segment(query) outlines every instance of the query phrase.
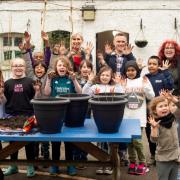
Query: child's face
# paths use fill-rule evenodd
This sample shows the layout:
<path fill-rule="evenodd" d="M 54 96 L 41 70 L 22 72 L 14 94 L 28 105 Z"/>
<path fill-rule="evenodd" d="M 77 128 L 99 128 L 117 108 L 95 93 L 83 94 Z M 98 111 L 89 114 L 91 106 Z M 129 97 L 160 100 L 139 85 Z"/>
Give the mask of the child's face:
<path fill-rule="evenodd" d="M 45 73 L 45 68 L 40 64 L 36 66 L 35 67 L 34 71 L 36 76 L 39 78 L 43 77 Z"/>
<path fill-rule="evenodd" d="M 177 110 L 177 106 L 175 105 L 176 104 L 171 101 L 169 104 L 169 106 L 171 113 L 173 113 Z"/>
<path fill-rule="evenodd" d="M 101 73 L 100 78 L 100 82 L 104 85 L 110 84 L 109 83 L 111 79 L 111 71 L 105 71 Z"/>
<path fill-rule="evenodd" d="M 42 61 L 44 58 L 44 56 L 42 52 L 36 52 L 33 57 L 35 61 Z"/>
<path fill-rule="evenodd" d="M 158 61 L 155 59 L 149 59 L 148 62 L 148 69 L 151 74 L 154 74 L 158 72 L 159 65 L 158 67 Z"/>
<path fill-rule="evenodd" d="M 82 39 L 80 35 L 77 35 L 73 37 L 71 41 L 72 41 L 72 47 L 76 49 L 79 49 L 80 48 L 82 43 Z"/>
<path fill-rule="evenodd" d="M 84 77 L 88 77 L 88 76 L 91 72 L 92 71 L 90 67 L 88 67 L 86 63 L 84 63 L 80 70 L 81 76 Z"/>
<path fill-rule="evenodd" d="M 17 59 L 15 62 L 14 60 L 11 66 L 12 70 L 12 73 L 15 78 L 20 78 L 24 76 L 25 72 L 25 62 L 21 59 Z"/>
<path fill-rule="evenodd" d="M 65 76 L 67 72 L 67 68 L 64 63 L 63 63 L 60 59 L 57 63 L 56 69 L 57 67 L 57 72 L 59 75 L 60 76 Z"/>
<path fill-rule="evenodd" d="M 126 75 L 129 79 L 135 79 L 137 75 L 137 72 L 135 68 L 131 66 L 127 68 Z"/>
<path fill-rule="evenodd" d="M 167 59 L 172 59 L 174 57 L 175 53 L 175 48 L 173 44 L 169 43 L 168 42 L 165 46 L 164 50 L 164 54 Z"/>
<path fill-rule="evenodd" d="M 168 101 L 166 98 L 163 102 L 159 102 L 156 106 L 156 113 L 158 117 L 163 117 L 169 114 L 170 112 L 169 103 L 168 105 Z"/>

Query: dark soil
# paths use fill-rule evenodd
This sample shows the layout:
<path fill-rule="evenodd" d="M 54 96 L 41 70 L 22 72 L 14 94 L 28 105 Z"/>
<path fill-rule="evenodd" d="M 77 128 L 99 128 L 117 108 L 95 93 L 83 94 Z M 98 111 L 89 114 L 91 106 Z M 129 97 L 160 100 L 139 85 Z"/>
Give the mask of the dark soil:
<path fill-rule="evenodd" d="M 27 118 L 28 117 L 22 116 L 18 116 L 9 118 L 1 119 L 0 120 L 0 127 L 2 127 L 10 129 L 16 129 L 20 128 L 22 129 L 25 122 Z"/>

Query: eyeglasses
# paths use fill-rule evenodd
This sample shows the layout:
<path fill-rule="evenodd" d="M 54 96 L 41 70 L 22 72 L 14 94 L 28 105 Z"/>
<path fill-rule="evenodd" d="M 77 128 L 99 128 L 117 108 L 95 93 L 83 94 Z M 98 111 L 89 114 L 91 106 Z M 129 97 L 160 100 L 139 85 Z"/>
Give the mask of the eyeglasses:
<path fill-rule="evenodd" d="M 19 65 L 12 65 L 13 68 L 22 68 L 26 66 L 21 64 Z"/>
<path fill-rule="evenodd" d="M 166 50 L 174 50 L 176 48 L 174 47 L 165 47 Z"/>

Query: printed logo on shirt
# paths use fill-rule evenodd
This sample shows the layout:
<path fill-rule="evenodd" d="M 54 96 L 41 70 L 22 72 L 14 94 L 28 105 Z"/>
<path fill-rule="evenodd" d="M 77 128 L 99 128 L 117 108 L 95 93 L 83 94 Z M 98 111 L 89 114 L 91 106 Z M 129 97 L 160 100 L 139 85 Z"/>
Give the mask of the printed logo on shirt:
<path fill-rule="evenodd" d="M 127 108 L 132 109 L 133 110 L 134 108 L 134 110 L 140 108 L 142 106 L 144 99 L 143 94 L 141 93 L 137 93 L 133 92 L 129 94 L 128 95 L 128 103 L 126 104 Z"/>
<path fill-rule="evenodd" d="M 53 82 L 56 84 L 58 84 L 58 81 Z"/>
<path fill-rule="evenodd" d="M 70 92 L 70 89 L 66 87 L 58 87 L 57 86 L 56 91 L 58 94 L 64 93 L 66 93 Z"/>
<path fill-rule="evenodd" d="M 14 92 L 23 92 L 23 85 L 21 84 L 15 84 L 14 88 Z"/>
<path fill-rule="evenodd" d="M 71 84 L 71 81 L 67 81 L 66 84 Z"/>
<path fill-rule="evenodd" d="M 162 80 L 155 80 L 155 83 L 162 83 Z"/>

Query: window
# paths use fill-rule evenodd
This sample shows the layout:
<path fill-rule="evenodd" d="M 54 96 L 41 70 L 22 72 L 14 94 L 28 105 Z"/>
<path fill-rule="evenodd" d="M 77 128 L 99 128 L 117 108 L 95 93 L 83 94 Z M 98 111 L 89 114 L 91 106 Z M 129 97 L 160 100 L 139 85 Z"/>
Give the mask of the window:
<path fill-rule="evenodd" d="M 8 64 L 5 62 L 9 62 L 9 59 L 10 60 L 17 57 L 21 57 L 21 53 L 18 46 L 23 40 L 23 34 L 19 33 L 11 33 L 9 34 L 5 33 L 0 35 L 0 44 L 1 48 L 0 49 L 0 53 L 1 61 L 5 63 L 2 64 L 6 65 L 6 64 L 8 65 L 9 63 Z"/>

